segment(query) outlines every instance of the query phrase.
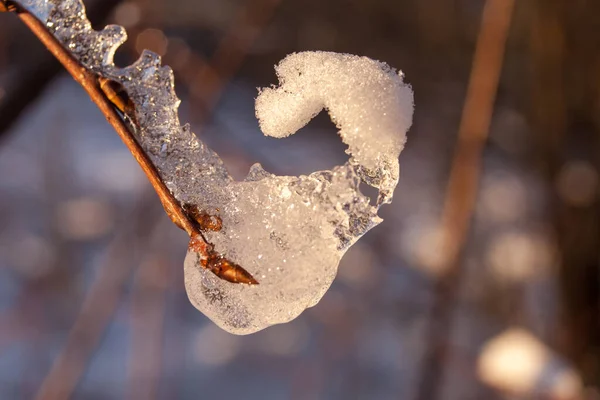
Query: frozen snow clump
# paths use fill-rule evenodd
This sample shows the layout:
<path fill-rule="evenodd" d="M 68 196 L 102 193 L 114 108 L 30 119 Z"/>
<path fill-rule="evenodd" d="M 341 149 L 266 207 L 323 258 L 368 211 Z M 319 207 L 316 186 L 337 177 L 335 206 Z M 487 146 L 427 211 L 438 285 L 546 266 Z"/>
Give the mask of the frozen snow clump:
<path fill-rule="evenodd" d="M 277 176 L 265 171 L 259 164 L 254 165 L 244 181 L 237 182 L 230 176 L 218 155 L 197 138 L 187 125 L 181 125 L 178 116 L 179 100 L 175 94 L 172 69 L 161 65 L 160 57 L 146 50 L 134 65 L 121 68 L 114 65 L 113 57 L 117 48 L 127 39 L 123 27 L 111 25 L 100 31 L 93 30 L 80 0 L 15 0 L 39 19 L 78 62 L 97 75 L 120 84 L 131 99 L 138 127 L 134 131 L 137 140 L 154 164 L 161 178 L 181 204 L 212 223 L 212 228 L 203 232 L 207 240 L 214 245 L 214 251 L 233 263 L 238 264 L 259 281 L 258 285 L 235 284 L 220 279 L 202 266 L 202 256 L 190 248 L 184 263 L 186 290 L 193 305 L 224 329 L 234 334 L 247 334 L 293 319 L 320 300 L 335 277 L 340 259 L 348 248 L 366 232 L 382 221 L 376 214 L 380 205 L 390 202 L 398 179 L 398 156 L 404 145 L 406 132 L 412 123 L 413 97 L 411 88 L 403 82 L 403 75 L 383 63 L 352 55 L 320 52 L 306 52 L 289 55 L 276 68 L 281 86 L 262 89 L 256 101 L 256 114 L 264 134 L 276 137 L 287 137 L 306 124 L 323 108 L 327 109 L 348 149 L 349 161 L 328 171 L 319 171 L 306 176 Z M 380 190 L 375 206 L 358 189 L 362 181 Z"/>
<path fill-rule="evenodd" d="M 406 133 L 412 122 L 413 106 L 413 93 L 403 81 L 403 73 L 398 74 L 386 64 L 365 57 L 327 52 L 303 52 L 289 55 L 276 68 L 280 83 L 280 87 L 263 89 L 256 101 L 256 114 L 265 135 L 282 138 L 292 134 L 305 125 L 324 108 L 328 110 L 332 120 L 337 126 L 343 141 L 349 145 L 348 153 L 352 155 L 350 163 L 361 166 L 361 177 L 382 191 L 381 202 L 389 202 L 398 179 L 398 157 L 405 143 Z"/>
<path fill-rule="evenodd" d="M 222 232 L 208 233 L 206 237 L 247 270 L 259 281 L 259 285 L 236 285 L 225 282 L 198 266 L 200 256 L 190 250 L 185 262 L 186 286 L 192 303 L 219 325 L 230 332 L 241 334 L 251 333 L 271 325 L 289 321 L 320 300 L 334 279 L 340 259 L 350 245 L 382 220 L 376 215 L 379 205 L 390 201 L 398 179 L 398 156 L 404 145 L 406 132 L 412 123 L 413 97 L 411 88 L 403 83 L 402 76 L 385 64 L 364 57 L 324 52 L 307 52 L 289 55 L 276 68 L 281 83 L 280 87 L 262 89 L 256 101 L 256 112 L 263 133 L 276 137 L 286 137 L 303 126 L 325 107 L 339 128 L 342 139 L 349 145 L 350 162 L 331 170 L 298 177 L 274 176 L 255 164 L 245 182 L 233 182 L 225 190 L 226 200 L 209 206 L 220 208 L 224 228 Z M 380 189 L 378 206 L 369 205 L 369 199 L 358 191 L 360 179 Z"/>

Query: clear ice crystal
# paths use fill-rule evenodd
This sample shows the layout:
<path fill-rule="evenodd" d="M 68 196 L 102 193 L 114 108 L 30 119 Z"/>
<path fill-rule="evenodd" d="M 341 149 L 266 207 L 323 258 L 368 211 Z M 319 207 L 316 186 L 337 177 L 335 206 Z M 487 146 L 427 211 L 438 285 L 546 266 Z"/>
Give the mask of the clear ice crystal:
<path fill-rule="evenodd" d="M 319 171 L 306 176 L 275 176 L 255 163 L 244 181 L 234 181 L 218 156 L 194 135 L 188 125 L 181 126 L 178 116 L 179 100 L 175 94 L 172 69 L 161 65 L 160 57 L 146 50 L 134 64 L 124 68 L 117 68 L 113 62 L 114 51 L 127 39 L 123 27 L 111 25 L 100 31 L 93 31 L 80 0 L 20 0 L 16 1 L 42 21 L 59 41 L 85 66 L 100 76 L 122 84 L 134 104 L 139 129 L 135 135 L 177 200 L 212 214 L 218 213 L 222 221 L 221 231 L 206 231 L 205 236 L 219 252 L 251 273 L 261 283 L 257 285 L 233 284 L 220 279 L 202 267 L 199 253 L 189 250 L 184 263 L 186 289 L 192 304 L 225 330 L 237 334 L 247 334 L 294 319 L 305 309 L 317 304 L 333 281 L 341 258 L 350 245 L 382 220 L 377 215 L 379 205 L 390 202 L 398 177 L 398 156 L 405 142 L 405 134 L 412 122 L 413 102 L 412 89 L 403 83 L 403 77 L 385 64 L 362 57 L 324 52 L 307 52 L 290 55 L 276 67 L 281 86 L 263 89 L 257 98 L 256 111 L 264 134 L 284 138 L 303 126 L 324 107 L 328 110 L 348 148 L 350 161 L 329 171 Z M 362 181 L 379 189 L 379 198 L 375 207 L 357 188 Z"/>

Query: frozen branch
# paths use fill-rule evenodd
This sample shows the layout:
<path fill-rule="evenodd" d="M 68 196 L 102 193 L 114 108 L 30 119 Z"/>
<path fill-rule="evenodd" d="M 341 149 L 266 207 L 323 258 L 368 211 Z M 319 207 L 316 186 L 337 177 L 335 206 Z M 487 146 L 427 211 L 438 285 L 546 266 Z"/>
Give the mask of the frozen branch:
<path fill-rule="evenodd" d="M 255 163 L 244 181 L 237 182 L 228 174 L 221 159 L 192 133 L 188 125 L 181 126 L 178 116 L 179 100 L 175 93 L 171 68 L 161 66 L 160 57 L 146 50 L 134 64 L 124 68 L 117 68 L 112 61 L 115 51 L 126 39 L 124 28 L 112 25 L 98 32 L 92 29 L 80 0 L 20 0 L 15 2 L 24 12 L 19 15 L 85 89 L 119 134 L 147 175 L 172 220 L 190 235 L 191 240 L 184 267 L 186 288 L 192 303 L 224 329 L 237 334 L 251 333 L 271 325 L 289 321 L 320 300 L 336 275 L 339 261 L 349 246 L 383 220 L 376 215 L 380 206 L 391 201 L 398 178 L 398 156 L 404 144 L 406 132 L 412 123 L 413 101 L 412 90 L 403 81 L 403 75 L 385 64 L 362 57 L 322 52 L 297 53 L 286 58 L 277 68 L 281 86 L 263 90 L 257 100 L 257 115 L 266 134 L 282 137 L 294 133 L 324 107 L 328 110 L 348 148 L 349 161 L 328 171 L 319 171 L 306 176 L 275 176 Z M 379 189 L 378 204 L 372 205 L 359 189 L 361 181 Z M 255 276 L 261 285 L 233 285 L 229 282 L 256 283 Z"/>

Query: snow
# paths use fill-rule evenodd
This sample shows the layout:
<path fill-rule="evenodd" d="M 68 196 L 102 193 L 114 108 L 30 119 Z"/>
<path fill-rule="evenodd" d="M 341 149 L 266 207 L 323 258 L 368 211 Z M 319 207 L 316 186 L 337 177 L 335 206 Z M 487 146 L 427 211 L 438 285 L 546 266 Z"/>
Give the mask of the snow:
<path fill-rule="evenodd" d="M 332 283 L 340 260 L 347 249 L 370 229 L 383 221 L 376 215 L 380 205 L 390 202 L 398 177 L 398 156 L 405 142 L 405 135 L 412 121 L 412 92 L 399 74 L 385 64 L 362 57 L 332 53 L 312 52 L 293 54 L 276 67 L 282 86 L 262 90 L 257 100 L 257 115 L 265 135 L 285 137 L 303 126 L 324 107 L 328 110 L 348 148 L 350 159 L 344 165 L 305 176 L 275 176 L 256 163 L 243 182 L 233 181 L 218 155 L 196 137 L 187 125 L 182 126 L 178 117 L 179 98 L 175 95 L 172 70 L 161 65 L 160 57 L 146 50 L 132 66 L 118 68 L 113 63 L 113 54 L 126 38 L 124 28 L 110 26 L 99 32 L 93 31 L 79 0 L 52 0 L 50 13 L 45 1 L 43 7 L 29 9 L 81 63 L 101 76 L 121 83 L 134 105 L 139 128 L 135 133 L 136 138 L 157 168 L 160 175 L 178 201 L 222 219 L 222 230 L 203 233 L 217 252 L 243 267 L 259 281 L 258 285 L 235 284 L 221 280 L 201 266 L 199 255 L 190 249 L 184 262 L 185 286 L 192 304 L 229 333 L 247 334 L 294 319 L 307 308 L 316 305 Z M 357 189 L 362 181 L 380 189 L 379 198 L 375 206 Z"/>
<path fill-rule="evenodd" d="M 349 145 L 348 153 L 352 155 L 351 162 L 370 171 L 362 175 L 368 177 L 379 176 L 380 179 L 366 181 L 382 191 L 382 202 L 391 201 L 392 192 L 398 181 L 398 157 L 404 146 L 407 131 L 412 123 L 413 105 L 413 92 L 403 81 L 403 76 L 385 64 L 365 57 L 328 52 L 303 52 L 289 55 L 275 67 L 281 86 L 261 90 L 256 102 L 256 114 L 262 130 L 265 135 L 281 138 L 291 135 L 304 126 L 324 108 L 328 110 L 332 120 L 337 125 L 342 140 Z"/>
<path fill-rule="evenodd" d="M 411 89 L 403 83 L 402 76 L 383 63 L 351 55 L 321 52 L 306 52 L 289 55 L 276 68 L 281 85 L 277 88 L 261 89 L 256 102 L 256 113 L 263 134 L 275 137 L 285 137 L 296 132 L 325 107 L 340 130 L 340 136 L 349 146 L 350 162 L 330 170 L 299 177 L 281 177 L 270 174 L 257 164 L 251 170 L 245 182 L 229 184 L 231 197 L 219 206 L 226 232 L 206 233 L 210 242 L 218 243 L 260 282 L 258 286 L 234 285 L 222 281 L 206 270 L 199 268 L 199 254 L 189 251 L 185 263 L 186 285 L 192 303 L 214 321 L 228 331 L 240 334 L 251 333 L 275 324 L 287 322 L 318 302 L 328 289 L 336 275 L 339 262 L 348 247 L 367 231 L 381 222 L 376 209 L 358 189 L 361 178 L 380 189 L 380 204 L 389 202 L 398 179 L 398 156 L 404 145 L 406 132 L 412 122 L 413 102 Z"/>

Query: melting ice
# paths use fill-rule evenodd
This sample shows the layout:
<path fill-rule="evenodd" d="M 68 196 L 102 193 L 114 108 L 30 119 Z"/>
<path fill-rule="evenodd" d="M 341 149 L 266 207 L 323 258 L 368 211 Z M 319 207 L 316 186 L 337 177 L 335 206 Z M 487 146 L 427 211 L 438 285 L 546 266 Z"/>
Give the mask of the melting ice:
<path fill-rule="evenodd" d="M 147 153 L 177 200 L 209 213 L 219 213 L 223 229 L 204 233 L 216 250 L 251 273 L 261 284 L 251 286 L 223 281 L 201 267 L 198 254 L 189 250 L 184 263 L 186 289 L 192 304 L 225 330 L 237 334 L 249 334 L 272 325 L 289 321 L 320 300 L 335 277 L 340 259 L 346 250 L 367 231 L 382 221 L 377 215 L 378 206 L 390 202 L 398 179 L 398 156 L 405 142 L 405 135 L 412 122 L 413 96 L 411 88 L 403 83 L 403 76 L 384 64 L 364 57 L 324 52 L 307 52 L 290 55 L 275 68 L 281 85 L 261 90 L 256 101 L 256 113 L 263 133 L 282 138 L 297 131 L 322 109 L 327 109 L 348 149 L 349 162 L 330 171 L 316 172 L 307 176 L 274 176 L 255 164 L 244 181 L 236 182 L 228 174 L 220 158 L 194 135 L 187 125 L 181 126 L 177 113 L 179 101 L 174 92 L 172 70 L 160 65 L 160 57 L 145 51 L 137 62 L 125 68 L 115 67 L 112 56 L 127 37 L 123 28 L 111 25 L 99 32 L 92 30 L 80 0 L 17 1 L 45 24 L 60 42 L 84 65 L 98 74 L 121 83 L 134 103 L 140 129 L 135 136 Z M 380 189 L 376 206 L 372 206 L 358 188 L 361 181 Z"/>
<path fill-rule="evenodd" d="M 241 334 L 251 333 L 272 325 L 289 321 L 320 300 L 335 278 L 339 261 L 349 246 L 367 231 L 381 222 L 376 209 L 357 188 L 362 180 L 380 189 L 378 205 L 389 202 L 398 179 L 398 156 L 405 142 L 405 134 L 412 122 L 413 98 L 411 89 L 403 83 L 402 75 L 397 73 L 385 64 L 363 57 L 325 52 L 306 52 L 289 55 L 276 68 L 281 86 L 261 90 L 256 101 L 256 112 L 261 128 L 266 135 L 284 137 L 295 133 L 325 107 L 339 129 L 340 136 L 349 146 L 350 162 L 329 171 L 320 171 L 307 176 L 289 177 L 271 175 L 255 164 L 245 182 L 231 182 L 226 190 L 228 197 L 221 205 L 224 231 L 207 235 L 209 239 L 252 274 L 261 283 L 255 286 L 235 285 L 222 281 L 198 266 L 198 254 L 189 251 L 185 263 L 186 286 L 189 298 L 196 307 L 229 332 Z"/>

